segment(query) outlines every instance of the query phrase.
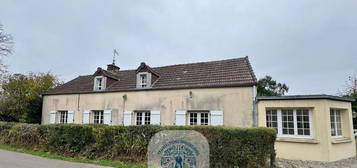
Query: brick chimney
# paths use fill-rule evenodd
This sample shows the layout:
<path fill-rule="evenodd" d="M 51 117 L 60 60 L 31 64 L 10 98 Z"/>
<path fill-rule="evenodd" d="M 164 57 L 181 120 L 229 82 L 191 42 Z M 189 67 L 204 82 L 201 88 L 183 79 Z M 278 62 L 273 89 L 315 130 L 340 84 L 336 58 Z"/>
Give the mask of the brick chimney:
<path fill-rule="evenodd" d="M 107 67 L 107 71 L 114 73 L 119 72 L 120 68 L 119 67 L 114 64 L 116 63 L 111 63 L 113 64 L 108 64 Z"/>

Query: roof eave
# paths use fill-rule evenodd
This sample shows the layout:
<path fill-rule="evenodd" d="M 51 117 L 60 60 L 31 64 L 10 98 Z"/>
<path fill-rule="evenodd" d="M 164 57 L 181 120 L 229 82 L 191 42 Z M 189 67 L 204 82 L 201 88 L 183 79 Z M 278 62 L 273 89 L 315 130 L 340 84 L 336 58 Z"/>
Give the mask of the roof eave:
<path fill-rule="evenodd" d="M 256 82 L 252 82 L 254 83 L 235 84 L 218 85 L 204 86 L 181 86 L 171 87 L 147 88 L 143 88 L 137 89 L 139 88 L 131 89 L 119 89 L 113 90 L 95 91 L 88 91 L 74 92 L 56 93 L 49 93 L 43 94 L 44 96 L 49 95 L 59 95 L 78 94 L 82 94 L 101 93 L 122 92 L 126 92 L 145 91 L 164 90 L 170 90 L 185 89 L 189 89 L 208 88 L 217 88 L 236 87 L 251 87 L 256 86 Z"/>

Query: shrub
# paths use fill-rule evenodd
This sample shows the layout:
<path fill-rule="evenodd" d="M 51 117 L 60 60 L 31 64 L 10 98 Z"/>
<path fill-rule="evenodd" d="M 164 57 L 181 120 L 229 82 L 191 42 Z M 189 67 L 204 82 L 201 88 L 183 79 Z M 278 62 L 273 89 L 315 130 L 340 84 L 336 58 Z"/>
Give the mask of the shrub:
<path fill-rule="evenodd" d="M 210 148 L 210 167 L 233 167 L 235 166 L 252 168 L 257 167 L 270 167 L 274 164 L 275 158 L 274 141 L 275 143 L 276 133 L 273 129 L 265 128 L 238 128 L 222 127 L 200 126 L 164 126 L 130 126 L 126 127 L 122 126 L 90 125 L 45 125 L 19 124 L 0 122 L 0 143 L 7 145 L 22 147 L 29 149 L 52 152 L 68 156 L 81 156 L 93 159 L 106 159 L 137 163 L 145 163 L 147 158 L 147 147 L 152 136 L 156 133 L 162 130 L 194 130 L 199 132 L 207 138 Z"/>

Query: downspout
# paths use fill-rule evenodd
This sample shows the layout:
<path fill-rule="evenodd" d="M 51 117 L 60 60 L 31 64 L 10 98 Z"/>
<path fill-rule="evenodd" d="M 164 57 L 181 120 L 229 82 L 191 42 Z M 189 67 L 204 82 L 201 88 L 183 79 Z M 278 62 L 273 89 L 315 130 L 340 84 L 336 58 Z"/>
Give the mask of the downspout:
<path fill-rule="evenodd" d="M 125 104 L 126 106 L 127 94 L 124 94 L 123 97 L 123 113 L 122 117 L 123 115 L 122 120 L 122 125 L 124 125 L 124 115 L 126 107 Z"/>
<path fill-rule="evenodd" d="M 78 99 L 77 104 L 77 110 L 79 113 L 80 109 L 80 94 L 78 94 L 78 98 L 77 101 Z"/>
<path fill-rule="evenodd" d="M 252 96 L 253 102 L 253 114 L 252 112 L 253 117 L 252 115 L 253 121 L 253 125 L 251 126 L 256 127 L 258 126 L 257 122 L 258 124 L 258 115 L 256 105 L 257 102 L 256 99 L 257 92 L 255 84 L 252 88 L 252 92 L 253 98 Z"/>

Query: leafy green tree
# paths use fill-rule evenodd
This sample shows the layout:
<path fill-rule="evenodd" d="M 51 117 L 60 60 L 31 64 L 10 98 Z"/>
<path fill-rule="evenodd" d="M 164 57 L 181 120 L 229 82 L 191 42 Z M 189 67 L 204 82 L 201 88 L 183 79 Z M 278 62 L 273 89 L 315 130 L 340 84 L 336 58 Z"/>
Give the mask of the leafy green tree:
<path fill-rule="evenodd" d="M 42 94 L 46 93 L 50 89 L 55 87 L 61 84 L 57 78 L 57 77 L 49 73 L 31 73 L 27 75 L 19 74 L 10 75 L 9 77 L 2 86 L 3 92 L 3 97 L 0 101 L 0 120 L 7 121 L 19 122 L 34 123 L 41 123 L 42 101 Z"/>
<path fill-rule="evenodd" d="M 277 81 L 273 80 L 271 76 L 265 76 L 265 77 L 258 80 L 257 87 L 257 95 L 260 96 L 280 96 L 285 94 L 289 91 L 289 87 L 284 83 L 278 83 Z"/>
<path fill-rule="evenodd" d="M 355 99 L 355 100 L 356 101 L 352 102 L 352 110 L 356 112 L 357 112 L 357 91 L 356 93 L 352 93 L 352 94 L 345 96 L 347 97 Z"/>

